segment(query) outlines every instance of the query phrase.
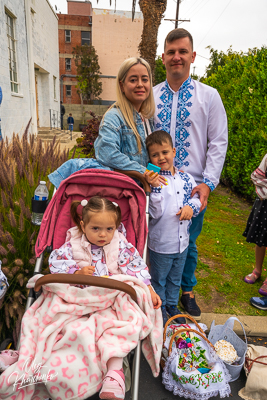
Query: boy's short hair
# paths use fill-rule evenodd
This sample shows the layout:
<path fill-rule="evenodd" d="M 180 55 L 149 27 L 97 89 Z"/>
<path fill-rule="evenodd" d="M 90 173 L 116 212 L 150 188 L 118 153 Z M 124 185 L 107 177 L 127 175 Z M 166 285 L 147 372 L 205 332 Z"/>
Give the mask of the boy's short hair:
<path fill-rule="evenodd" d="M 162 145 L 164 141 L 165 143 L 168 142 L 173 149 L 173 143 L 171 135 L 165 131 L 161 130 L 157 130 L 159 131 L 155 131 L 146 138 L 146 146 L 148 151 L 149 151 L 149 147 L 153 145 L 153 144 L 157 144 Z"/>
<path fill-rule="evenodd" d="M 72 116 L 72 113 L 69 113 L 70 116 Z"/>

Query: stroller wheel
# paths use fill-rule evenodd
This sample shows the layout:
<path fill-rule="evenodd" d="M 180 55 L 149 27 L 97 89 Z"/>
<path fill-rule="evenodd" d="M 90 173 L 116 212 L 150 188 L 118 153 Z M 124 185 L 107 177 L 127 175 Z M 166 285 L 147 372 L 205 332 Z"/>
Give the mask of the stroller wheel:
<path fill-rule="evenodd" d="M 6 350 L 11 348 L 14 344 L 13 340 L 9 338 L 5 339 L 1 344 L 0 347 L 0 351 Z"/>

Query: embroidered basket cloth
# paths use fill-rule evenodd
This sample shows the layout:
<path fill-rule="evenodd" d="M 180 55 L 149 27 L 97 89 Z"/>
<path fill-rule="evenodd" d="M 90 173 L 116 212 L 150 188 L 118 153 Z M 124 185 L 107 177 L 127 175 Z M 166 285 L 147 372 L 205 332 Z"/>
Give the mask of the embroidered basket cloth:
<path fill-rule="evenodd" d="M 247 349 L 247 340 L 245 331 L 243 326 L 241 322 L 235 317 L 230 317 L 225 323 L 224 325 L 219 325 L 215 326 L 215 321 L 212 322 L 208 338 L 213 345 L 219 340 L 223 339 L 231 343 L 234 347 L 237 353 L 240 358 L 237 365 L 230 365 L 225 362 L 225 365 L 231 375 L 231 382 L 237 380 L 239 376 L 245 361 L 245 356 Z M 245 343 L 233 330 L 234 326 L 234 321 L 238 321 L 242 327 L 245 339 Z"/>
<path fill-rule="evenodd" d="M 231 391 L 229 384 L 231 377 L 223 363 L 217 355 L 212 344 L 207 339 L 201 327 L 194 321 L 198 330 L 186 327 L 176 329 L 169 342 L 169 354 L 165 362 L 163 376 L 163 383 L 166 389 L 171 391 L 176 395 L 194 400 L 202 399 L 206 400 L 219 394 L 221 398 L 228 397 Z M 164 335 L 164 343 L 166 347 L 166 335 Z M 182 315 L 187 318 L 189 316 Z"/>
<path fill-rule="evenodd" d="M 195 329 L 199 331 L 205 335 L 204 331 L 207 330 L 207 326 L 204 324 L 198 324 L 195 320 L 195 319 L 188 315 L 182 315 L 182 316 L 191 321 L 189 324 L 184 324 L 176 325 L 178 324 L 171 325 L 171 322 L 181 315 L 176 315 L 176 316 L 170 318 L 166 323 L 164 328 L 163 339 L 163 346 L 161 359 L 160 364 L 162 368 L 163 369 L 164 369 L 165 363 L 169 353 L 169 346 L 171 339 L 171 338 L 176 331 L 184 327 Z M 173 342 L 172 346 L 175 347 L 175 342 Z"/>

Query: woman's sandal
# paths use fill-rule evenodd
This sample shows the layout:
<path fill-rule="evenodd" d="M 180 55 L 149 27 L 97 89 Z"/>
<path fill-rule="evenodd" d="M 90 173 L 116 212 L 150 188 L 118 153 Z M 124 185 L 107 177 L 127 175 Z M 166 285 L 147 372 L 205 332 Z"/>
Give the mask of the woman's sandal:
<path fill-rule="evenodd" d="M 261 274 L 255 269 L 254 268 L 253 272 L 248 275 L 244 278 L 244 281 L 249 284 L 254 284 L 261 276 Z"/>
<path fill-rule="evenodd" d="M 266 296 L 267 296 L 267 278 L 266 278 L 261 287 L 258 291 L 261 295 Z"/>
<path fill-rule="evenodd" d="M 2 372 L 8 368 L 9 366 L 13 364 L 17 361 L 19 356 L 19 352 L 18 351 L 10 350 L 5 350 L 0 352 L 0 372 Z"/>
<path fill-rule="evenodd" d="M 113 370 L 114 371 L 108 371 L 103 381 L 103 385 L 99 395 L 99 399 L 120 400 L 124 399 L 125 395 L 125 384 L 124 380 L 119 373 Z"/>

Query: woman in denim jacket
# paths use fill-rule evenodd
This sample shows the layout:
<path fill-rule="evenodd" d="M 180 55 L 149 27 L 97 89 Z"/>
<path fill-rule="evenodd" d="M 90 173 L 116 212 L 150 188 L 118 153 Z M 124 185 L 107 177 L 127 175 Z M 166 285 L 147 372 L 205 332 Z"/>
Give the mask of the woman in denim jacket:
<path fill-rule="evenodd" d="M 153 131 L 153 118 L 155 107 L 152 89 L 152 77 L 149 64 L 141 58 L 137 58 L 133 57 L 125 60 L 122 64 L 117 75 L 116 83 L 117 101 L 104 115 L 99 130 L 99 135 L 94 144 L 96 158 L 98 162 L 111 168 L 125 170 L 134 170 L 144 174 L 149 184 L 151 179 L 145 172 L 148 161 L 148 156 L 145 143 L 146 136 Z"/>

